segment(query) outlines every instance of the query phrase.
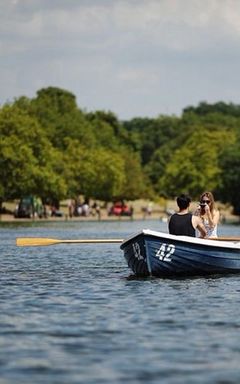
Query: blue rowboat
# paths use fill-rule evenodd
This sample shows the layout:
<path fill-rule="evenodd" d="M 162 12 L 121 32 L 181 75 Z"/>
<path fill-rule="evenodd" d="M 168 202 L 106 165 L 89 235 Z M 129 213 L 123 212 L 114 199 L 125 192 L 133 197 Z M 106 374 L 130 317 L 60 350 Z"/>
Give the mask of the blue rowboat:
<path fill-rule="evenodd" d="M 124 251 L 124 256 L 129 266 L 136 276 L 153 276 L 160 277 L 180 276 L 189 275 L 187 276 L 215 274 L 240 273 L 240 241 L 223 241 L 207 239 L 203 239 L 185 236 L 177 236 L 151 230 L 145 229 L 123 241 L 120 247 Z"/>

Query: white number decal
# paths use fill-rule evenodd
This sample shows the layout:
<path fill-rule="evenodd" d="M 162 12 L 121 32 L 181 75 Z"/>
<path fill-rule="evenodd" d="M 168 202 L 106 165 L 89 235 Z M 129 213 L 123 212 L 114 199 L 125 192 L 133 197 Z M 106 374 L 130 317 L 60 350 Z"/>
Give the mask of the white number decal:
<path fill-rule="evenodd" d="M 136 243 L 133 243 L 133 251 L 135 258 L 139 260 L 143 260 L 144 258 L 141 254 L 141 250 L 139 245 L 136 241 Z"/>
<path fill-rule="evenodd" d="M 159 259 L 159 260 L 169 262 L 172 260 L 171 257 L 171 256 L 175 251 L 175 245 L 171 244 L 167 244 L 163 243 L 162 244 L 156 253 L 156 257 L 160 258 Z"/>

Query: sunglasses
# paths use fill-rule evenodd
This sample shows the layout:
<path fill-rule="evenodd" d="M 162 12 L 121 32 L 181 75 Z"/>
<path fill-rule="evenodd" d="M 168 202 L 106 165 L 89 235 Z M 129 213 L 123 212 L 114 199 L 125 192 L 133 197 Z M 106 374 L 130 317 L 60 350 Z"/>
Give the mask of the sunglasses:
<path fill-rule="evenodd" d="M 209 204 L 210 202 L 210 200 L 202 200 L 201 203 L 205 203 Z"/>

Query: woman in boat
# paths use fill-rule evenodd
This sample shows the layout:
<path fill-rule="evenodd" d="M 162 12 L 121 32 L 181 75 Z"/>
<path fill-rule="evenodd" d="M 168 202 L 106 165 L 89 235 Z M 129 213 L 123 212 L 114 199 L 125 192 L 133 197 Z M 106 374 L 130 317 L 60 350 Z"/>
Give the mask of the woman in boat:
<path fill-rule="evenodd" d="M 195 213 L 195 215 L 199 216 L 201 219 L 204 225 L 207 232 L 207 237 L 209 238 L 213 237 L 217 237 L 217 226 L 219 222 L 220 214 L 218 209 L 216 209 L 213 194 L 208 191 L 203 193 L 200 197 L 200 203 Z"/>

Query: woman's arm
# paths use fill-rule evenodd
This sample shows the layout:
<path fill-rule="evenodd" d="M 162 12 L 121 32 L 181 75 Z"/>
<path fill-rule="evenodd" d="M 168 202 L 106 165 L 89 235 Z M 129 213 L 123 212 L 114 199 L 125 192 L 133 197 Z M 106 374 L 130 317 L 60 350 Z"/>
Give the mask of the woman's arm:
<path fill-rule="evenodd" d="M 218 210 L 214 210 L 212 214 L 209 207 L 210 206 L 206 206 L 205 210 L 208 220 L 210 227 L 214 227 L 218 224 L 219 220 L 220 214 Z"/>

